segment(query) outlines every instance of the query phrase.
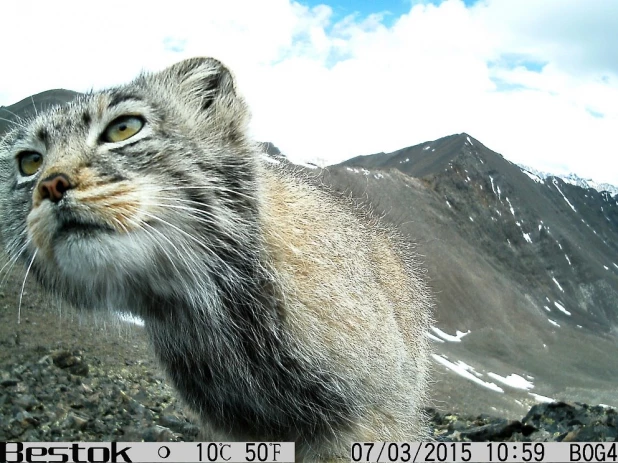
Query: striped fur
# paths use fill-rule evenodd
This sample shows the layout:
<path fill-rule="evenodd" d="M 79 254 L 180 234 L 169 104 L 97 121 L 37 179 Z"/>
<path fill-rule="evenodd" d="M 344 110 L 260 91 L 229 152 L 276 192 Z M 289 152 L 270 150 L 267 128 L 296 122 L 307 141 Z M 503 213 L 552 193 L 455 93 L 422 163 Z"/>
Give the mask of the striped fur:
<path fill-rule="evenodd" d="M 82 96 L 71 103 L 22 122 L 0 142 L 0 234 L 10 259 L 23 261 L 45 289 L 78 307 L 126 309 L 143 318 L 155 352 L 183 400 L 199 416 L 210 439 L 237 441 L 295 441 L 299 461 L 346 460 L 351 441 L 417 441 L 426 435 L 421 407 L 425 398 L 429 351 L 425 333 L 430 320 L 430 295 L 409 252 L 393 234 L 362 211 L 285 168 L 263 162 L 255 144 L 247 136 L 248 111 L 229 71 L 216 60 L 197 58 L 179 63 L 157 74 L 143 74 L 128 85 Z M 102 135 L 113 120 L 126 115 L 137 116 L 145 123 L 139 132 L 122 142 L 109 142 Z M 62 173 L 71 183 L 59 202 L 50 201 L 40 183 Z M 19 152 L 39 152 L 44 160 L 35 175 L 25 176 L 18 169 Z"/>

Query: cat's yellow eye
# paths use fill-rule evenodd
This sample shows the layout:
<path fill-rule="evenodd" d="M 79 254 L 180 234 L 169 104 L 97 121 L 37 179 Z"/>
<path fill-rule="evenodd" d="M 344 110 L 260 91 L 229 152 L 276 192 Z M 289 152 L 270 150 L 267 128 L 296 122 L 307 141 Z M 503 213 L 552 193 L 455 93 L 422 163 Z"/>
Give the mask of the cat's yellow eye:
<path fill-rule="evenodd" d="M 102 135 L 103 142 L 114 143 L 124 141 L 130 138 L 136 134 L 142 129 L 144 122 L 142 118 L 137 116 L 121 116 L 110 123 L 106 128 Z"/>
<path fill-rule="evenodd" d="M 42 165 L 43 157 L 40 153 L 34 152 L 28 151 L 30 152 L 23 152 L 19 153 L 17 158 L 20 172 L 23 176 L 31 176 L 35 174 L 39 169 Z"/>

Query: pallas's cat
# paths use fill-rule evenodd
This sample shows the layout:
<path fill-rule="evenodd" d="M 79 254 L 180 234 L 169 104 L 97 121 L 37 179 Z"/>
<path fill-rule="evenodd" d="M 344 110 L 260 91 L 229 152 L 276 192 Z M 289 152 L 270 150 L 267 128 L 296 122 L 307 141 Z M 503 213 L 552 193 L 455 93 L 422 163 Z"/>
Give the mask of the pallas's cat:
<path fill-rule="evenodd" d="M 326 191 L 287 167 L 267 162 L 247 133 L 248 111 L 230 72 L 215 59 L 197 58 L 181 62 L 158 73 L 141 75 L 130 84 L 86 95 L 19 123 L 0 143 L 0 234 L 10 259 L 20 259 L 43 287 L 77 307 L 127 309 L 143 319 L 155 353 L 182 399 L 200 418 L 208 438 L 229 441 L 296 441 L 297 458 L 312 461 L 348 457 L 350 441 L 416 441 L 424 436 L 423 406 L 430 352 L 425 334 L 430 318 L 430 297 L 414 262 L 398 237 L 353 203 Z"/>

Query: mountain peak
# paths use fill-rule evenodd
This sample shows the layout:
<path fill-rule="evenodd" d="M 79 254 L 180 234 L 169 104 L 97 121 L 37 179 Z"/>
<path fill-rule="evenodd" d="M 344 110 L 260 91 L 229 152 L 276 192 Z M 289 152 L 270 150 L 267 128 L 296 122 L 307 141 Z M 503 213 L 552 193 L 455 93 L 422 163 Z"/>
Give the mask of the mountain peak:
<path fill-rule="evenodd" d="M 494 153 L 477 140 L 466 133 L 449 135 L 436 140 L 426 142 L 389 153 L 380 153 L 352 158 L 340 164 L 344 166 L 352 166 L 370 169 L 386 169 L 395 168 L 410 176 L 421 177 L 438 173 L 449 167 L 453 160 L 462 155 L 473 154 L 480 156 L 481 152 Z"/>

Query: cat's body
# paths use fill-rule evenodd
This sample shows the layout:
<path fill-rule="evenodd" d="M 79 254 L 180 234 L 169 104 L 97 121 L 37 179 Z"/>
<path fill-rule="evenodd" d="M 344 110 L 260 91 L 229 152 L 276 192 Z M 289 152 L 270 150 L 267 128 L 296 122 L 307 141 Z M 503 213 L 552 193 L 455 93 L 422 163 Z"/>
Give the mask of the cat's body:
<path fill-rule="evenodd" d="M 129 85 L 81 97 L 68 106 L 57 108 L 12 131 L 0 145 L 1 233 L 9 257 L 23 260 L 44 287 L 75 305 L 96 308 L 126 308 L 143 318 L 155 351 L 183 399 L 198 414 L 211 439 L 248 441 L 296 441 L 297 457 L 309 461 L 348 457 L 350 441 L 415 441 L 425 436 L 421 408 L 425 395 L 429 354 L 425 333 L 430 319 L 430 300 L 425 286 L 397 238 L 358 209 L 283 168 L 262 161 L 256 146 L 246 138 L 247 110 L 228 71 L 216 60 L 196 59 L 182 62 L 158 74 L 142 76 Z"/>

